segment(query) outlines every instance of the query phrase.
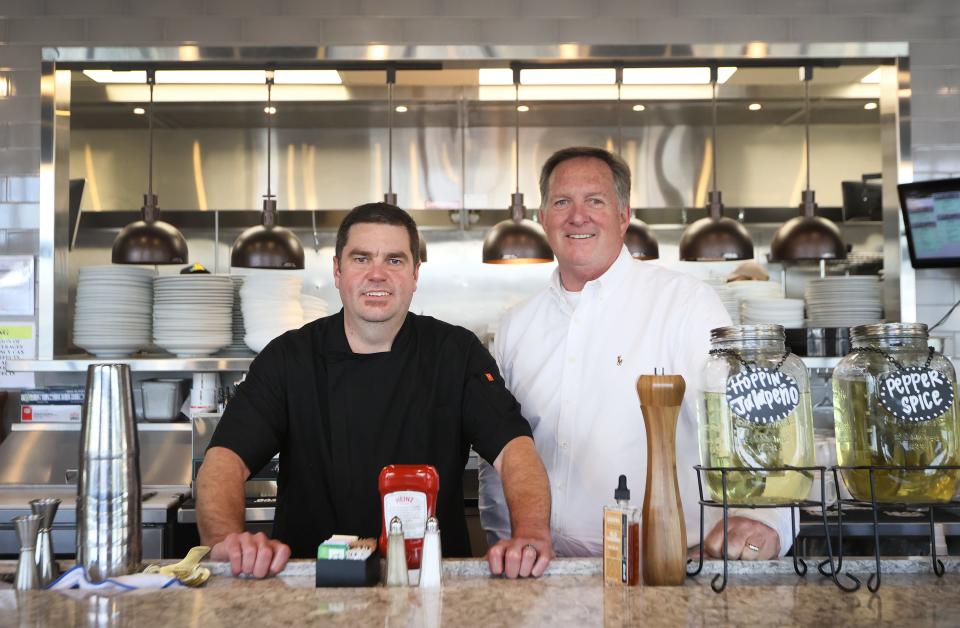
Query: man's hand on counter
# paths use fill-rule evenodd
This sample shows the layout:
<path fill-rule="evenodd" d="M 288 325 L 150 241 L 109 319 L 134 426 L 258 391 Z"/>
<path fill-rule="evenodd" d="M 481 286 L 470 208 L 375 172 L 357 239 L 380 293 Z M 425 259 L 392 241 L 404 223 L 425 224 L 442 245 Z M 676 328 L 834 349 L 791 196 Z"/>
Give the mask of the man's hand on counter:
<path fill-rule="evenodd" d="M 554 556 L 551 539 L 549 533 L 542 535 L 524 535 L 521 530 L 517 537 L 507 540 L 501 540 L 489 549 L 486 556 L 492 575 L 503 575 L 511 579 L 519 577 L 538 577 L 543 574 Z"/>
<path fill-rule="evenodd" d="M 262 532 L 254 534 L 247 532 L 229 534 L 212 548 L 210 561 L 230 561 L 232 574 L 236 576 L 243 574 L 257 578 L 263 578 L 267 576 L 274 576 L 281 572 L 289 560 L 291 553 L 290 547 L 279 541 L 270 539 Z"/>
<path fill-rule="evenodd" d="M 746 517 L 732 516 L 728 518 L 728 558 L 734 560 L 768 560 L 778 557 L 780 552 L 780 541 L 778 533 L 766 524 Z M 719 521 L 710 532 L 704 541 L 704 546 L 707 556 L 715 558 L 721 558 L 723 553 L 723 522 Z"/>

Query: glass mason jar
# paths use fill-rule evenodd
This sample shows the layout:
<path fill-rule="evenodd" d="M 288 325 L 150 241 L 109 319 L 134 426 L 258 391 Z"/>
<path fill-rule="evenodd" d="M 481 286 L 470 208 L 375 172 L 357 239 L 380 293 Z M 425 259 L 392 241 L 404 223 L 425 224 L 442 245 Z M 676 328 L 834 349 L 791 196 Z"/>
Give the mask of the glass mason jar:
<path fill-rule="evenodd" d="M 833 373 L 833 396 L 837 453 L 840 466 L 890 465 L 919 466 L 960 464 L 960 434 L 956 404 L 956 375 L 951 362 L 942 355 L 929 353 L 927 326 L 921 323 L 890 323 L 857 326 L 851 329 L 852 352 L 841 360 Z M 881 376 L 906 367 L 926 367 L 939 373 L 954 392 L 952 405 L 938 416 L 910 420 L 893 415 L 881 400 Z M 955 493 L 960 475 L 958 471 L 912 471 L 896 469 L 874 471 L 875 498 L 881 502 L 908 502 L 949 501 Z M 854 499 L 871 500 L 869 470 L 849 470 L 842 472 L 845 483 Z"/>
<path fill-rule="evenodd" d="M 711 354 L 702 371 L 703 390 L 698 405 L 701 463 L 708 467 L 744 467 L 765 468 L 814 465 L 814 441 L 809 379 L 804 363 L 785 348 L 784 327 L 777 325 L 744 325 L 718 328 L 711 331 Z M 812 485 L 812 473 L 782 470 L 766 472 L 727 472 L 727 502 L 754 504 L 775 504 L 807 499 Z M 792 397 L 786 405 L 779 405 L 780 415 L 760 417 L 740 405 L 736 385 L 753 372 L 764 372 L 791 383 Z M 722 475 L 719 471 L 705 472 L 711 498 L 717 501 L 723 500 Z"/>

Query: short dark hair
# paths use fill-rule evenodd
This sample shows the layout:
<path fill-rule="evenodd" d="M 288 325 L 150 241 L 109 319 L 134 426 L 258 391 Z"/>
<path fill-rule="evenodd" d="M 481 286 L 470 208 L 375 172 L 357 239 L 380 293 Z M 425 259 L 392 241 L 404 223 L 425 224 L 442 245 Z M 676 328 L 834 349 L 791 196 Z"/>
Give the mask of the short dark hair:
<path fill-rule="evenodd" d="M 361 205 L 354 208 L 344 217 L 338 229 L 335 246 L 335 256 L 340 259 L 348 238 L 349 230 L 355 224 L 367 223 L 400 226 L 406 229 L 409 237 L 412 262 L 416 265 L 420 260 L 420 247 L 418 230 L 415 222 L 409 214 L 397 206 L 383 202 L 376 202 Z"/>
<path fill-rule="evenodd" d="M 562 149 L 555 152 L 548 158 L 542 167 L 539 182 L 541 201 L 541 209 L 545 209 L 549 193 L 549 180 L 556 167 L 568 160 L 578 158 L 595 158 L 607 164 L 611 171 L 615 190 L 621 209 L 629 211 L 630 207 L 631 175 L 629 168 L 622 158 L 606 150 L 593 147 L 577 146 Z"/>

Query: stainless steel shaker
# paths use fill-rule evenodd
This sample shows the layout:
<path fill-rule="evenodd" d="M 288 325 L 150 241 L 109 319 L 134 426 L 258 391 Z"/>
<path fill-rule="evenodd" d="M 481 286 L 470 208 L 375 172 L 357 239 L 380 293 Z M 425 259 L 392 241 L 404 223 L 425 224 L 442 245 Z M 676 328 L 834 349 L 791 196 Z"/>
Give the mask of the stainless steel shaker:
<path fill-rule="evenodd" d="M 136 572 L 141 560 L 141 481 L 139 465 L 139 447 L 132 398 L 132 384 L 129 366 L 124 364 L 96 364 L 88 366 L 81 432 L 81 443 L 77 506 L 77 562 L 85 568 L 89 581 L 98 582 L 106 578 Z"/>
<path fill-rule="evenodd" d="M 12 519 L 19 545 L 19 554 L 16 571 L 15 586 L 16 590 L 29 590 L 38 588 L 39 584 L 38 573 L 35 556 L 36 543 L 41 517 L 33 514 L 16 516 Z"/>
<path fill-rule="evenodd" d="M 56 513 L 61 500 L 54 498 L 43 498 L 29 501 L 32 513 L 40 516 L 40 522 L 36 548 L 36 561 L 40 586 L 45 587 L 56 578 L 59 573 L 53 550 L 51 530 Z"/>

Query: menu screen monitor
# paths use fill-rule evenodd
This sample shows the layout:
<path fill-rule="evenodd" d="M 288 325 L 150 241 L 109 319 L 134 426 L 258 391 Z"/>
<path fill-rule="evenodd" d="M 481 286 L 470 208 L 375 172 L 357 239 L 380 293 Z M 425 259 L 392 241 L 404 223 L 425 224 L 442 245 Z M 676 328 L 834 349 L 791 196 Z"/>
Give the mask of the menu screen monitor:
<path fill-rule="evenodd" d="M 931 268 L 960 267 L 960 178 L 902 184 L 898 185 L 901 209 L 905 226 L 911 260 L 913 268 Z"/>

